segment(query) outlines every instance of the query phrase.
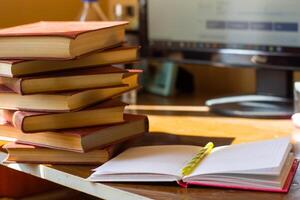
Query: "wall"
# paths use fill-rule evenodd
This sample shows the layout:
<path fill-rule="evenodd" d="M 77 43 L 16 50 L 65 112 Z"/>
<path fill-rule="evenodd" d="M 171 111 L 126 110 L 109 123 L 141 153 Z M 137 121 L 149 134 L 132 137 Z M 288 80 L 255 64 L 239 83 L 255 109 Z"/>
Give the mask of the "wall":
<path fill-rule="evenodd" d="M 44 20 L 71 20 L 75 19 L 79 12 L 81 7 L 81 0 L 2 0 L 0 8 L 0 27 L 6 27 L 21 24 Z"/>

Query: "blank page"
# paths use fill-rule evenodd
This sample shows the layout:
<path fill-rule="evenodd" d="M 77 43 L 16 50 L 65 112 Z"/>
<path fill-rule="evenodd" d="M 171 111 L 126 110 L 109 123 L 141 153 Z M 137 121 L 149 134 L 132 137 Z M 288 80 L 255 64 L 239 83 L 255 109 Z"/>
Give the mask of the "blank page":
<path fill-rule="evenodd" d="M 181 177 L 181 170 L 196 154 L 201 148 L 197 146 L 177 145 L 162 145 L 158 146 L 153 146 L 137 147 L 131 148 L 125 151 L 113 159 L 94 170 L 97 171 L 92 175 L 117 174 L 141 174 L 166 174 Z"/>
<path fill-rule="evenodd" d="M 197 175 L 206 174 L 225 173 L 229 173 L 262 174 L 279 175 L 281 169 L 291 149 L 290 142 L 290 138 L 280 138 L 271 140 L 255 142 L 226 146 L 218 147 L 214 148 L 210 155 L 206 157 L 189 177 Z"/>

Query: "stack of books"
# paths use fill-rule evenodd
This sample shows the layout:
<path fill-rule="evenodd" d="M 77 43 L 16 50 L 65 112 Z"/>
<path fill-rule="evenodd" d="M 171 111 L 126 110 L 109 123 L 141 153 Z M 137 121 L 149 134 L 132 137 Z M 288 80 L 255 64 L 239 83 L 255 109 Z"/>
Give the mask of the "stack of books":
<path fill-rule="evenodd" d="M 124 109 L 126 105 L 116 98 L 124 93 L 138 88 L 138 80 L 139 70 L 127 70 L 113 66 L 113 64 L 131 63 L 137 60 L 138 47 L 124 46 L 125 38 L 125 30 L 126 22 L 39 22 L 0 30 L 0 104 L 1 114 L 0 139 L 14 141 L 3 146 L 9 153 L 7 162 L 47 163 L 70 164 L 96 164 L 103 163 L 109 159 L 120 142 L 148 131 L 148 122 L 146 116 L 124 114 Z"/>

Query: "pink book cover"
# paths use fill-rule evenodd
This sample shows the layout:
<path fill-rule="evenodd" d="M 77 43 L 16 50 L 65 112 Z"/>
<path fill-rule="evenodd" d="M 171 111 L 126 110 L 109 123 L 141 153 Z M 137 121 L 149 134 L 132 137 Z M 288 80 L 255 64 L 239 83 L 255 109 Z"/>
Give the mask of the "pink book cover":
<path fill-rule="evenodd" d="M 178 184 L 182 187 L 188 187 L 189 185 L 193 185 L 207 187 L 214 187 L 218 188 L 231 189 L 244 190 L 253 191 L 270 192 L 283 193 L 287 193 L 289 190 L 292 183 L 294 177 L 297 171 L 298 166 L 299 164 L 299 160 L 294 160 L 293 164 L 291 168 L 288 176 L 285 183 L 283 188 L 281 189 L 266 188 L 258 187 L 250 187 L 237 185 L 231 184 L 218 184 L 212 183 L 212 184 L 199 181 L 195 181 L 185 182 L 179 181 Z"/>

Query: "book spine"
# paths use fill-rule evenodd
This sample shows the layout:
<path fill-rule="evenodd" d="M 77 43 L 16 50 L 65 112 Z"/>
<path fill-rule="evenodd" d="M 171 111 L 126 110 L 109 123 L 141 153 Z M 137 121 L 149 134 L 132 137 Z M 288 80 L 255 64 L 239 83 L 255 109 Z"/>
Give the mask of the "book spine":
<path fill-rule="evenodd" d="M 18 79 L 17 81 L 10 85 L 8 87 L 15 92 L 19 94 L 23 95 L 22 88 L 22 83 L 23 79 Z"/>
<path fill-rule="evenodd" d="M 16 90 L 17 93 L 22 95 L 26 95 L 25 94 L 23 91 L 23 83 L 24 79 L 19 79 L 18 82 L 17 86 L 15 87 L 17 87 Z"/>
<path fill-rule="evenodd" d="M 14 92 L 19 94 L 23 95 L 22 88 L 22 83 L 23 79 L 22 78 L 18 79 L 5 77 L 2 77 L 0 81 L 1 83 L 2 84 Z"/>
<path fill-rule="evenodd" d="M 23 132 L 24 132 L 23 128 L 23 124 L 25 116 L 23 115 L 21 111 L 15 111 L 7 110 L 3 110 L 2 113 L 3 113 L 3 117 L 6 121 L 10 123 L 16 128 L 22 131 Z"/>

